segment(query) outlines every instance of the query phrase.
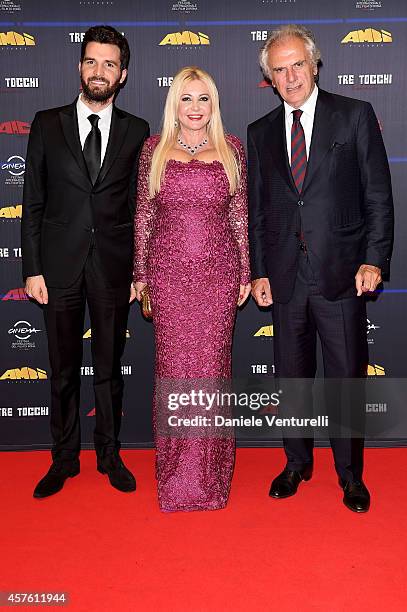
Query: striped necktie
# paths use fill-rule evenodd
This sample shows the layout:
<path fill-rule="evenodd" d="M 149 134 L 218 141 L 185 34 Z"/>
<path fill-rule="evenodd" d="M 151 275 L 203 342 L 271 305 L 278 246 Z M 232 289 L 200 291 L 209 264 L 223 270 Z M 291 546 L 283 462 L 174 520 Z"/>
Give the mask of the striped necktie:
<path fill-rule="evenodd" d="M 306 171 L 307 163 L 306 148 L 304 131 L 300 121 L 303 111 L 298 109 L 293 111 L 293 122 L 291 132 L 291 169 L 293 178 L 296 186 L 299 193 L 301 193 L 302 188 Z"/>

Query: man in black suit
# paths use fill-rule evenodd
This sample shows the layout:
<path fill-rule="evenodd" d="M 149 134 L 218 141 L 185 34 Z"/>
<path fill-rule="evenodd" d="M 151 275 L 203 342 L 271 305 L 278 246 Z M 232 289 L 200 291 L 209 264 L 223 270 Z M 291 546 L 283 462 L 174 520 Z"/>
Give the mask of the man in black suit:
<path fill-rule="evenodd" d="M 302 26 L 288 25 L 273 31 L 259 54 L 262 70 L 282 99 L 282 105 L 248 127 L 249 189 L 249 223 L 252 275 L 252 293 L 259 307 L 273 304 L 273 312 L 276 374 L 281 378 L 314 379 L 316 372 L 316 335 L 320 337 L 324 361 L 324 373 L 326 378 L 363 379 L 367 370 L 366 308 L 363 293 L 374 291 L 389 268 L 393 234 L 393 208 L 389 167 L 378 123 L 371 104 L 325 92 L 316 86 L 320 56 L 312 33 Z M 362 480 L 363 458 L 363 436 L 336 437 L 330 436 L 339 484 L 344 490 L 344 504 L 353 511 L 364 512 L 369 509 L 370 495 Z M 311 479 L 313 463 L 313 437 L 304 438 L 284 437 L 287 467 L 271 484 L 270 495 L 275 498 L 284 498 L 295 494 L 301 480 Z"/>
<path fill-rule="evenodd" d="M 120 360 L 124 349 L 129 303 L 136 296 L 132 285 L 133 217 L 135 201 L 137 158 L 144 139 L 149 135 L 149 127 L 145 121 L 117 108 L 112 101 L 126 79 L 130 53 L 127 40 L 111 26 L 94 26 L 86 32 L 82 45 L 79 69 L 83 93 L 70 105 L 38 112 L 32 124 L 28 146 L 23 205 L 22 234 L 23 273 L 27 294 L 43 305 L 51 368 L 51 430 L 53 441 L 51 468 L 35 489 L 34 497 L 46 497 L 59 491 L 67 478 L 79 474 L 80 433 L 79 398 L 85 304 L 87 301 L 91 320 L 96 422 L 94 436 L 98 471 L 109 476 L 111 485 L 122 491 L 135 491 L 136 480 L 120 459 L 118 438 L 121 421 L 123 386 Z"/>

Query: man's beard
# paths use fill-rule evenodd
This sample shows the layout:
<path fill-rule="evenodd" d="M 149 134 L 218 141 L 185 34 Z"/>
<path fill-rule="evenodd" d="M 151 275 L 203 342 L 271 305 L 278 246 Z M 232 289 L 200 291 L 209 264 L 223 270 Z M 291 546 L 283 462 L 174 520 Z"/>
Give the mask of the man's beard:
<path fill-rule="evenodd" d="M 105 79 L 96 79 L 102 81 L 108 85 L 105 87 L 97 86 L 94 88 L 92 88 L 88 85 L 89 81 L 96 80 L 95 78 L 91 79 L 88 79 L 88 83 L 85 82 L 81 75 L 82 92 L 84 96 L 88 101 L 93 102 L 104 102 L 113 96 L 120 86 L 120 76 L 110 87 Z"/>

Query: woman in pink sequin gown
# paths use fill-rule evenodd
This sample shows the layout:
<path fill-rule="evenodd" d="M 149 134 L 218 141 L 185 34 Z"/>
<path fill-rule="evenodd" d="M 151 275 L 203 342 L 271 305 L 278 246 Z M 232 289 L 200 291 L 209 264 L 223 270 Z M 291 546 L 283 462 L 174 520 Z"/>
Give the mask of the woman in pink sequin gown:
<path fill-rule="evenodd" d="M 155 376 L 157 381 L 174 381 L 174 390 L 178 389 L 181 381 L 202 379 L 204 387 L 210 381 L 228 380 L 231 376 L 231 344 L 237 305 L 244 302 L 250 291 L 250 278 L 247 231 L 246 163 L 242 145 L 236 137 L 222 134 L 224 144 L 236 160 L 237 180 L 233 194 L 225 168 L 212 141 L 207 122 L 220 120 L 216 87 L 207 73 L 195 68 L 185 68 L 175 77 L 167 100 L 162 134 L 150 138 L 146 141 L 140 158 L 135 226 L 135 253 L 134 280 L 138 298 L 143 287 L 147 283 L 151 297 L 156 347 Z M 157 431 L 158 411 L 164 409 L 157 401 L 157 390 L 153 409 L 159 505 L 163 511 L 219 509 L 227 503 L 234 463 L 235 443 L 232 435 L 183 435 L 163 436 Z M 175 123 L 177 140 L 167 153 L 159 190 L 152 195 L 151 179 L 153 154 L 165 133 L 166 121 Z M 203 139 L 204 144 L 187 153 L 185 141 L 189 138 L 198 146 Z M 171 96 L 177 99 L 176 120 L 171 116 Z"/>

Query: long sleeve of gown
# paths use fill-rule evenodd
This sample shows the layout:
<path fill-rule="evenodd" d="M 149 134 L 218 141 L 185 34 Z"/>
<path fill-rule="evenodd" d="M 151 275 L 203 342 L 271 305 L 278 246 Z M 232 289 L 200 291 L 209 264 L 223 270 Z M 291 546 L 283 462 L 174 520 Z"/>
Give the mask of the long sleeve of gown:
<path fill-rule="evenodd" d="M 136 209 L 134 220 L 134 254 L 133 277 L 133 282 L 148 282 L 147 275 L 147 262 L 149 242 L 154 224 L 156 211 L 155 198 L 150 199 L 148 182 L 152 157 L 154 149 L 154 136 L 145 141 L 140 157 L 139 164 L 138 175 Z"/>
<path fill-rule="evenodd" d="M 248 232 L 248 210 L 247 187 L 247 172 L 245 152 L 242 144 L 238 138 L 234 136 L 228 136 L 228 139 L 234 149 L 236 149 L 236 153 L 239 159 L 241 170 L 240 183 L 237 190 L 230 200 L 230 210 L 229 214 L 230 224 L 238 246 L 240 255 L 240 284 L 245 284 L 249 283 L 251 279 L 249 257 Z"/>

